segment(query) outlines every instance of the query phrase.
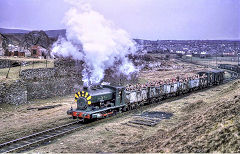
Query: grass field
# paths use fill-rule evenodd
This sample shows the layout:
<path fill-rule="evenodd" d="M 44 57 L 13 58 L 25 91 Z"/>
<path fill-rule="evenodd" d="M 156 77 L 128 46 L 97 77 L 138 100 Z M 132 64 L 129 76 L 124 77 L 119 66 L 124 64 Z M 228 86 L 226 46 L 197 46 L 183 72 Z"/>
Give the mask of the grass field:
<path fill-rule="evenodd" d="M 0 69 L 0 81 L 4 81 L 15 80 L 19 78 L 19 74 L 21 70 L 29 69 L 44 68 L 50 68 L 54 67 L 54 63 L 53 60 L 47 60 L 47 63 L 46 60 L 42 60 L 34 59 L 35 60 L 30 60 L 34 62 L 35 63 L 23 66 L 12 67 L 11 66 L 10 71 L 9 68 L 6 68 Z M 9 75 L 8 72 L 8 70 L 9 71 Z M 8 77 L 7 76 L 8 73 Z"/>
<path fill-rule="evenodd" d="M 238 57 L 210 57 L 206 58 L 192 57 L 193 58 L 189 57 L 185 57 L 187 58 L 182 58 L 190 62 L 201 64 L 207 65 L 210 66 L 217 66 L 219 64 L 230 64 L 237 65 L 238 63 Z"/>

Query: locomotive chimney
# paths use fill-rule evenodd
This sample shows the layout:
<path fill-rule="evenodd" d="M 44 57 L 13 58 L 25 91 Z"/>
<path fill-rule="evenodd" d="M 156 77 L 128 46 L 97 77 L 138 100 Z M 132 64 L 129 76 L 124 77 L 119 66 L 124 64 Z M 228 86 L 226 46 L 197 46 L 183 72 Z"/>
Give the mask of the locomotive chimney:
<path fill-rule="evenodd" d="M 83 90 L 87 90 L 89 85 L 87 82 L 84 82 L 83 85 Z"/>
<path fill-rule="evenodd" d="M 83 90 L 87 91 L 86 90 L 89 88 L 87 86 L 83 86 Z"/>

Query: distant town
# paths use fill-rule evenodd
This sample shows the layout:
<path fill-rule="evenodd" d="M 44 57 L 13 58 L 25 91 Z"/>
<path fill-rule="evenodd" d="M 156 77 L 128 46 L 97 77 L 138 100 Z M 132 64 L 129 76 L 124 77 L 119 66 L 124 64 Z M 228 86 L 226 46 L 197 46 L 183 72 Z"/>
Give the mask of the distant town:
<path fill-rule="evenodd" d="M 142 50 L 146 50 L 147 52 L 154 53 L 168 53 L 166 52 L 182 55 L 190 55 L 204 57 L 212 56 L 216 56 L 216 54 L 219 56 L 236 56 L 240 51 L 240 41 L 238 40 L 159 40 L 155 41 L 145 40 L 135 39 L 135 40 L 139 45 L 139 49 Z"/>
<path fill-rule="evenodd" d="M 237 56 L 240 51 L 240 40 L 154 40 L 150 40 L 134 39 L 137 44 L 138 52 L 155 53 L 163 53 L 176 54 L 180 56 L 194 56 L 204 58 L 212 56 Z M 59 36 L 65 37 L 66 30 L 35 31 L 13 30 L 0 28 L 0 56 L 7 56 L 28 57 L 44 59 L 54 58 L 51 55 L 51 50 L 53 43 L 57 40 Z"/>

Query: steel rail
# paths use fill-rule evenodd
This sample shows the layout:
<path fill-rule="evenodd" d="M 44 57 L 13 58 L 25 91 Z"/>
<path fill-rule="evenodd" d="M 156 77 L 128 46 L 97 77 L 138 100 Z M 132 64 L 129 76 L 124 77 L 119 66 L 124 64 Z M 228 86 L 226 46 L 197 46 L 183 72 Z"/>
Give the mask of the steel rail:
<path fill-rule="evenodd" d="M 82 121 L 76 121 L 78 122 L 73 122 L 66 124 L 53 128 L 49 129 L 36 133 L 16 139 L 11 141 L 0 144 L 0 153 L 16 152 L 17 151 L 22 150 L 25 148 L 27 148 L 36 144 L 44 142 L 57 137 L 71 132 L 83 126 L 83 125 L 79 123 Z"/>

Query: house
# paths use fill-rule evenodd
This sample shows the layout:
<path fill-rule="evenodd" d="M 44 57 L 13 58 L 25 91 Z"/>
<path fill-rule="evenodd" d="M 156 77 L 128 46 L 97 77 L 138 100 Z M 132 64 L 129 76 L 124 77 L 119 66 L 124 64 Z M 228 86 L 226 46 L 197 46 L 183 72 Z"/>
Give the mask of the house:
<path fill-rule="evenodd" d="M 31 47 L 31 57 L 38 58 L 45 58 L 46 59 L 48 55 L 47 53 L 48 53 L 46 49 L 40 46 L 36 45 L 35 45 Z"/>
<path fill-rule="evenodd" d="M 15 51 L 5 51 L 5 54 L 3 55 L 8 56 L 14 56 L 21 57 L 25 57 L 25 52 Z"/>
<path fill-rule="evenodd" d="M 176 51 L 176 54 L 184 55 L 186 52 L 184 51 Z"/>
<path fill-rule="evenodd" d="M 225 56 L 235 56 L 237 54 L 234 52 L 223 52 L 222 55 Z"/>
<path fill-rule="evenodd" d="M 25 57 L 30 57 L 31 55 L 31 53 L 29 49 L 24 49 L 24 47 L 21 51 L 25 53 Z"/>
<path fill-rule="evenodd" d="M 206 58 L 212 56 L 207 52 L 204 51 L 200 52 L 200 58 Z"/>
<path fill-rule="evenodd" d="M 14 56 L 21 57 L 30 56 L 31 54 L 29 50 L 22 47 L 16 46 L 18 45 L 9 44 L 7 49 L 5 52 L 4 49 L 2 54 L 5 56 Z M 1 54 L 1 47 L 0 49 L 0 56 Z"/>
<path fill-rule="evenodd" d="M 21 57 L 25 57 L 25 52 L 21 50 L 21 48 L 19 46 L 11 44 L 8 45 L 8 49 L 9 50 L 5 51 L 4 56 L 14 56 Z"/>
<path fill-rule="evenodd" d="M 3 42 L 3 37 L 0 33 L 0 56 L 3 56 L 4 55 Z"/>

